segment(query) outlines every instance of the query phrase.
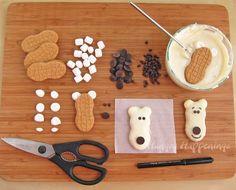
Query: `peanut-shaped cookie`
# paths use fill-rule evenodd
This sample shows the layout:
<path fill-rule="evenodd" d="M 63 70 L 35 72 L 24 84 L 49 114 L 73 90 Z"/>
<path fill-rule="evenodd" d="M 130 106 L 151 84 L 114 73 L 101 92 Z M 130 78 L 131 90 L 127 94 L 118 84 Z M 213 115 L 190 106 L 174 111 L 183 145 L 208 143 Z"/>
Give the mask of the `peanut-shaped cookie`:
<path fill-rule="evenodd" d="M 186 67 L 185 72 L 185 77 L 186 81 L 192 84 L 195 84 L 202 80 L 204 78 L 206 69 L 209 64 L 210 64 L 212 59 L 212 55 L 210 49 L 205 47 L 203 47 L 195 50 L 192 55 L 190 64 Z"/>
<path fill-rule="evenodd" d="M 81 94 L 77 92 L 73 93 L 72 96 L 75 101 L 76 115 L 75 119 L 75 123 L 78 129 L 83 132 L 88 132 L 93 128 L 94 122 L 94 117 L 93 113 L 94 103 L 93 99 L 95 99 L 96 95 L 95 91 L 90 91 L 87 93 L 83 93 Z"/>
<path fill-rule="evenodd" d="M 49 30 L 45 30 L 41 32 L 40 33 L 35 35 L 31 35 L 27 37 L 22 41 L 21 46 L 23 51 L 26 52 L 30 52 L 35 50 L 44 43 L 49 42 L 56 43 L 58 40 L 58 35 L 55 31 Z"/>
<path fill-rule="evenodd" d="M 58 54 L 59 50 L 57 44 L 53 43 L 43 43 L 39 48 L 34 51 L 31 52 L 27 54 L 24 60 L 24 63 L 25 67 L 29 67 L 32 63 L 41 62 L 46 62 L 55 59 Z"/>
<path fill-rule="evenodd" d="M 63 77 L 66 72 L 66 68 L 65 63 L 59 60 L 51 60 L 53 61 L 45 62 L 37 62 L 30 65 L 27 69 L 27 76 L 31 79 L 35 81 L 43 81 L 47 79 L 58 79 L 62 77 Z"/>

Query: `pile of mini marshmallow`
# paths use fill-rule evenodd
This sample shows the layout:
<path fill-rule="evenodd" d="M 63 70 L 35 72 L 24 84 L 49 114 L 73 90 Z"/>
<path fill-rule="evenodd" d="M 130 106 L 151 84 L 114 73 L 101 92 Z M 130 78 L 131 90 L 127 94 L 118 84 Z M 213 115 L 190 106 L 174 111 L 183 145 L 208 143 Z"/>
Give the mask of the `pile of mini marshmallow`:
<path fill-rule="evenodd" d="M 42 103 L 38 103 L 35 108 L 37 112 L 37 113 L 34 117 L 35 122 L 39 122 L 40 123 L 44 122 L 44 117 L 43 112 L 45 109 L 45 105 Z M 61 123 L 61 121 L 59 117 L 55 116 L 51 118 L 51 124 L 53 127 L 51 128 L 51 132 L 55 133 L 56 132 L 59 130 L 56 126 L 60 125 Z M 53 102 L 50 106 L 51 111 L 53 112 L 57 112 L 59 111 L 61 107 L 59 103 L 55 102 Z M 41 89 L 37 89 L 35 92 L 35 93 L 37 96 L 37 97 L 41 98 L 45 96 L 45 91 Z M 57 99 L 59 97 L 59 93 L 57 91 L 53 90 L 54 91 L 51 91 L 50 95 L 52 99 Z M 38 132 L 43 132 L 44 129 L 41 127 L 37 127 L 35 130 Z"/>
<path fill-rule="evenodd" d="M 102 51 L 105 47 L 105 45 L 103 41 L 98 41 L 97 43 L 97 47 L 95 50 L 93 46 L 92 45 L 93 41 L 94 41 L 92 37 L 87 36 L 83 39 L 84 38 L 79 38 L 75 39 L 75 44 L 76 46 L 80 46 L 80 50 L 74 50 L 74 57 L 79 59 L 75 62 L 71 60 L 70 59 L 67 63 L 67 66 L 71 69 L 74 75 L 74 81 L 77 83 L 79 83 L 84 80 L 85 82 L 89 82 L 92 78 L 92 75 L 97 72 L 97 70 L 95 64 L 98 58 L 102 57 Z M 82 73 L 81 70 L 83 67 L 88 68 L 89 73 L 85 73 L 82 77 Z"/>

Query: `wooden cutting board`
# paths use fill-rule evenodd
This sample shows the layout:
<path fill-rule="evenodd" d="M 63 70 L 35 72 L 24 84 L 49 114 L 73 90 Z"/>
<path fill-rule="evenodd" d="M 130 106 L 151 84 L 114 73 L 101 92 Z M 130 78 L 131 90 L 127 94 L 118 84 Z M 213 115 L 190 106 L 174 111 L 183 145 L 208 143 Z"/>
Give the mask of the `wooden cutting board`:
<path fill-rule="evenodd" d="M 55 143 L 85 139 L 93 139 L 105 144 L 110 149 L 110 158 L 104 165 L 108 170 L 108 174 L 104 181 L 135 181 L 205 179 L 226 178 L 233 176 L 235 172 L 235 137 L 232 78 L 228 79 L 223 86 L 211 92 L 193 92 L 182 89 L 174 84 L 166 74 L 164 66 L 164 60 L 166 48 L 169 39 L 138 12 L 128 4 L 112 4 L 46 3 L 20 3 L 9 6 L 6 25 L 5 49 L 3 71 L 2 101 L 0 119 L 0 136 L 21 137 L 51 143 Z M 174 99 L 174 114 L 178 154 L 114 154 L 114 102 L 115 98 L 169 98 Z M 46 29 L 55 30 L 59 35 L 59 45 L 60 49 L 59 58 L 65 61 L 73 58 L 74 38 L 90 35 L 96 40 L 102 39 L 106 44 L 103 57 L 97 61 L 98 72 L 94 76 L 91 82 L 77 85 L 73 82 L 72 72 L 68 69 L 65 77 L 61 79 L 42 82 L 33 82 L 26 77 L 23 61 L 25 56 L 20 47 L 21 42 L 26 36 L 37 33 Z M 172 33 L 184 26 L 195 22 L 209 24 L 219 28 L 229 37 L 228 13 L 224 7 L 216 5 L 206 5 L 140 4 L 144 9 Z M 15 149 L 0 141 L 0 176 L 4 179 L 14 181 L 71 181 L 60 168 L 47 160 Z M 207 135 L 201 143 L 193 143 L 189 141 L 184 132 L 184 114 L 183 101 L 189 98 L 196 99 L 206 98 L 209 104 L 206 121 L 207 129 Z M 93 130 L 85 135 L 76 129 L 74 122 L 75 111 L 71 97 L 71 93 L 75 91 L 86 92 L 92 89 L 97 91 L 94 110 L 95 118 L 95 125 Z M 133 57 L 134 84 L 127 85 L 121 90 L 117 90 L 114 83 L 109 80 L 109 73 L 111 54 L 122 48 L 127 48 Z M 150 85 L 143 89 L 143 78 L 141 69 L 136 66 L 148 50 L 152 48 L 154 53 L 160 56 L 163 67 L 159 85 Z M 189 166 L 184 166 L 138 170 L 135 166 L 137 162 L 164 160 L 198 157 L 211 156 L 215 159 L 214 164 Z M 58 133 L 54 134 L 50 133 L 50 119 L 53 115 L 49 110 L 49 106 L 52 101 L 49 95 L 50 90 L 57 90 L 60 94 L 59 102 L 63 108 L 57 115 L 63 120 Z M 47 120 L 41 125 L 34 122 L 35 104 L 42 101 L 46 106 L 45 116 Z M 39 88 L 46 90 L 46 97 L 40 99 L 35 96 L 34 91 Z M 110 112 L 111 116 L 110 120 L 103 120 L 100 115 L 104 111 Z M 45 130 L 41 135 L 35 132 L 36 126 L 43 126 Z M 111 103 L 111 107 L 104 107 L 103 103 Z M 146 46 L 145 41 L 150 42 Z M 84 170 L 81 174 L 87 174 Z"/>

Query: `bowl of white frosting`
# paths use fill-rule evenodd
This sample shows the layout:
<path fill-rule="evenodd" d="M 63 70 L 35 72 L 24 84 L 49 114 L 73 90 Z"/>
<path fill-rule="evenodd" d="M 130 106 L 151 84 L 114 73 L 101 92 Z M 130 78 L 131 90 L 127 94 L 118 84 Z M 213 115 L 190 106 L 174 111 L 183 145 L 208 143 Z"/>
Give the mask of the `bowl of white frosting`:
<path fill-rule="evenodd" d="M 171 38 L 168 44 L 166 54 L 166 68 L 169 75 L 172 80 L 178 85 L 186 89 L 200 91 L 208 91 L 218 87 L 223 84 L 226 79 L 228 79 L 233 67 L 233 54 L 232 47 L 229 40 L 227 38 L 220 30 L 212 26 L 203 24 L 192 24 L 179 29 L 174 35 L 180 42 L 193 51 L 197 49 L 197 48 L 206 47 L 211 50 L 212 58 L 211 62 L 206 69 L 204 77 L 202 80 L 195 84 L 191 84 L 185 80 L 185 70 L 186 66 L 190 63 L 191 59 L 191 55 L 188 53 L 175 42 Z"/>

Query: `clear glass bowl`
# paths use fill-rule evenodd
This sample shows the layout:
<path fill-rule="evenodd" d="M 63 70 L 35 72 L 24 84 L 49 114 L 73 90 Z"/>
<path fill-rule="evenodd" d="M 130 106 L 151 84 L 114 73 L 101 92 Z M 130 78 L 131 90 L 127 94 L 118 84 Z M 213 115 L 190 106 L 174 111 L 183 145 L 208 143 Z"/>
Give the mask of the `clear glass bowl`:
<path fill-rule="evenodd" d="M 203 30 L 207 30 L 211 32 L 216 33 L 222 37 L 222 42 L 225 46 L 227 50 L 229 58 L 227 63 L 226 68 L 222 74 L 216 79 L 218 80 L 211 82 L 213 83 L 207 86 L 208 87 L 199 86 L 196 84 L 194 85 L 187 82 L 185 82 L 181 81 L 175 73 L 170 66 L 171 63 L 169 57 L 170 59 L 169 53 L 170 55 L 170 48 L 172 44 L 173 43 L 177 43 L 171 39 L 170 40 L 167 47 L 166 54 L 166 68 L 168 73 L 170 77 L 175 83 L 181 87 L 189 90 L 202 91 L 208 91 L 216 88 L 220 86 L 228 79 L 231 72 L 232 72 L 233 66 L 233 54 L 232 47 L 230 42 L 224 34 L 218 29 L 212 26 L 203 24 L 190 24 L 178 30 L 174 35 L 175 37 L 185 29 L 193 26 L 195 27 L 202 26 L 206 28 Z"/>

